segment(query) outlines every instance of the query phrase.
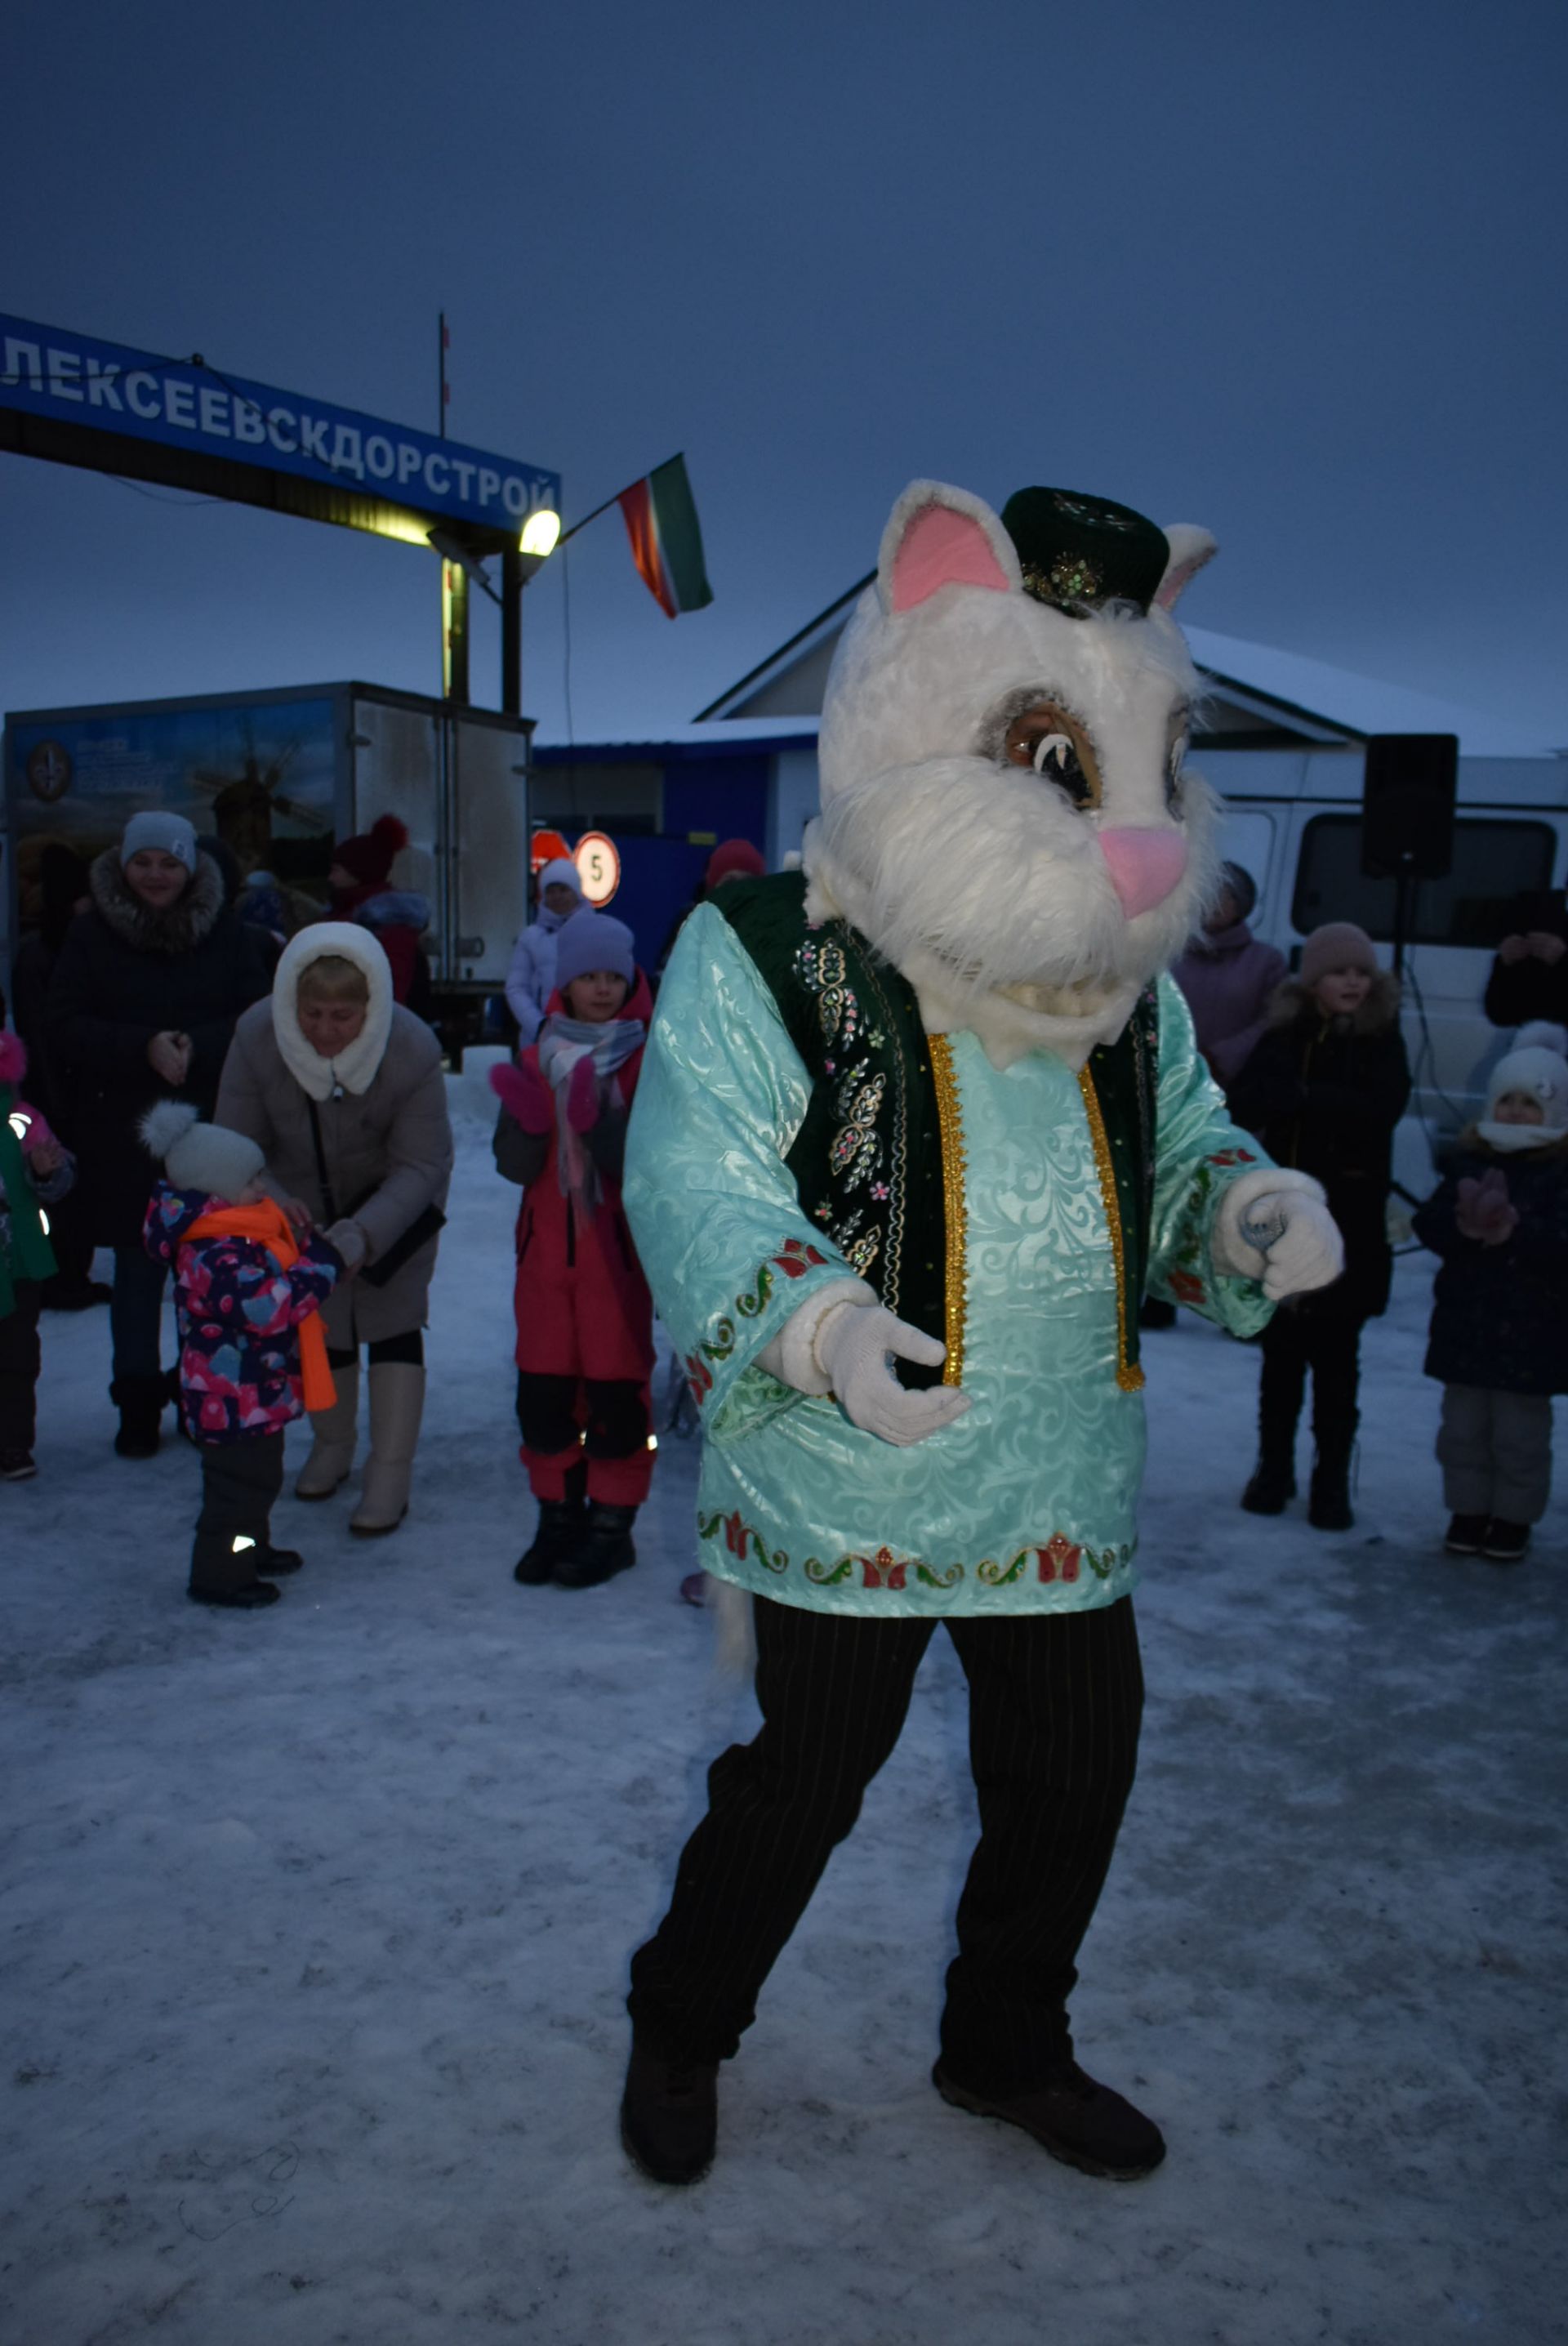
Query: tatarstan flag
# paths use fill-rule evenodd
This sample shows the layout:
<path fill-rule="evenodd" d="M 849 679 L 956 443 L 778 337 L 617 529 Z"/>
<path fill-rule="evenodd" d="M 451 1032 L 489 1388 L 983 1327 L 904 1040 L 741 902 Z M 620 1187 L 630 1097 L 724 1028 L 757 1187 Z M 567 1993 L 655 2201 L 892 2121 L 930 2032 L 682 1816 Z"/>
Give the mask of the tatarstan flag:
<path fill-rule="evenodd" d="M 670 618 L 704 607 L 714 599 L 706 573 L 700 528 L 682 454 L 676 456 L 618 495 L 636 566 L 644 582 Z"/>

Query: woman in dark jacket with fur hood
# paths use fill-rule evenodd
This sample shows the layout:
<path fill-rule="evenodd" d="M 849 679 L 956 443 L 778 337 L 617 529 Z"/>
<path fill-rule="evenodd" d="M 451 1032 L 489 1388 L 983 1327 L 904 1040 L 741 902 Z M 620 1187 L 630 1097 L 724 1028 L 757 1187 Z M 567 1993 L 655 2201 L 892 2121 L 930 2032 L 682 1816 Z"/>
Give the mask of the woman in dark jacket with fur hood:
<path fill-rule="evenodd" d="M 1228 1098 L 1233 1116 L 1258 1136 L 1275 1160 L 1319 1178 L 1345 1241 L 1346 1270 L 1335 1284 L 1278 1311 L 1261 1339 L 1260 1454 L 1241 1504 L 1252 1513 L 1279 1514 L 1295 1492 L 1295 1440 L 1308 1370 L 1312 1373 L 1315 1454 L 1308 1520 L 1322 1530 L 1350 1528 L 1349 1465 L 1358 1423 L 1359 1344 L 1362 1324 L 1388 1306 L 1392 1259 L 1385 1225 L 1393 1134 L 1410 1097 L 1410 1076 L 1399 1022 L 1399 982 L 1379 967 L 1371 941 L 1351 923 L 1320 926 L 1305 942 L 1298 978 L 1285 982 L 1273 999 L 1270 1026 L 1235 1081 Z"/>
<path fill-rule="evenodd" d="M 156 1170 L 138 1137 L 139 1119 L 158 1100 L 178 1096 L 211 1118 L 223 1064 L 239 1015 L 267 991 L 267 973 L 243 925 L 226 905 L 222 875 L 180 815 L 149 811 L 132 817 L 118 846 L 103 852 L 89 868 L 90 909 L 77 915 L 66 935 L 49 984 L 44 1021 L 50 1056 L 78 1159 L 79 1216 L 87 1237 L 115 1250 L 112 1396 L 121 1413 L 116 1448 L 123 1456 L 150 1456 L 158 1447 L 161 1411 L 170 1393 L 160 1363 L 160 1311 L 166 1272 L 142 1251 L 142 1228 Z"/>

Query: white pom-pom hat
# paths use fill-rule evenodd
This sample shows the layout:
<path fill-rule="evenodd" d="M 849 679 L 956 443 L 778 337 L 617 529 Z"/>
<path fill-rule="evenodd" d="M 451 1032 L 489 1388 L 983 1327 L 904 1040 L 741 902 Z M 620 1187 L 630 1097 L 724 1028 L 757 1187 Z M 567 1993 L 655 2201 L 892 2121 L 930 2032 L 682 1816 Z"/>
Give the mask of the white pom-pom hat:
<path fill-rule="evenodd" d="M 209 1193 L 232 1205 L 265 1166 L 264 1152 L 255 1141 L 229 1127 L 200 1123 L 196 1107 L 172 1099 L 158 1103 L 142 1117 L 139 1128 L 145 1147 L 163 1164 L 167 1178 L 177 1188 Z"/>

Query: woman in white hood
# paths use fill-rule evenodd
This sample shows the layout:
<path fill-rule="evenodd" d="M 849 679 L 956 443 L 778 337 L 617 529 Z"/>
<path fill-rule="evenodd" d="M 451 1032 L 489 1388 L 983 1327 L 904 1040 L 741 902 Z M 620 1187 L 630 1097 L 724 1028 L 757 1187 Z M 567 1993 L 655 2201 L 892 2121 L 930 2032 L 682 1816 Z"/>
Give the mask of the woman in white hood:
<path fill-rule="evenodd" d="M 319 923 L 297 934 L 280 957 L 271 996 L 241 1017 L 223 1072 L 216 1121 L 256 1140 L 280 1188 L 301 1201 L 349 1265 L 323 1315 L 338 1400 L 331 1410 L 313 1414 L 314 1447 L 295 1487 L 300 1498 L 326 1499 L 346 1480 L 354 1461 L 361 1346 L 368 1348 L 371 1449 L 351 1529 L 364 1535 L 391 1533 L 405 1515 L 426 1382 L 422 1335 L 453 1154 L 439 1043 L 425 1022 L 394 1002 L 388 958 L 375 936 L 356 923 Z"/>
<path fill-rule="evenodd" d="M 538 879 L 536 920 L 518 936 L 505 984 L 505 997 L 519 1027 L 519 1047 L 525 1048 L 535 1040 L 555 984 L 556 941 L 561 927 L 585 907 L 577 867 L 565 856 L 544 865 Z"/>

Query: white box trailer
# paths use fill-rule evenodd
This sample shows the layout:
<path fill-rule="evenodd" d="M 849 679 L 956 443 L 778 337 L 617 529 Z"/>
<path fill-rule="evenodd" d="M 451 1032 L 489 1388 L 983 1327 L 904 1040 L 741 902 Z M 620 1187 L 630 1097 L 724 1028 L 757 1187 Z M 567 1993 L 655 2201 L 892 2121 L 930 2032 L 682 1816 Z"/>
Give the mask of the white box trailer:
<path fill-rule="evenodd" d="M 392 870 L 394 884 L 425 894 L 432 911 L 425 943 L 443 1031 L 455 1048 L 477 1034 L 484 998 L 502 988 L 516 933 L 527 918 L 529 746 L 533 722 L 356 681 L 237 694 L 8 713 L 5 731 L 5 894 L 6 938 L 17 938 L 35 920 L 36 872 L 44 847 L 57 841 L 89 857 L 115 841 L 130 813 L 149 807 L 182 813 L 232 849 L 243 873 L 268 869 L 287 887 L 301 917 L 325 907 L 333 842 L 365 831 L 383 812 L 398 815 L 411 834 Z"/>

